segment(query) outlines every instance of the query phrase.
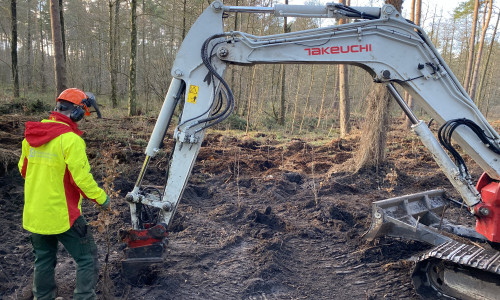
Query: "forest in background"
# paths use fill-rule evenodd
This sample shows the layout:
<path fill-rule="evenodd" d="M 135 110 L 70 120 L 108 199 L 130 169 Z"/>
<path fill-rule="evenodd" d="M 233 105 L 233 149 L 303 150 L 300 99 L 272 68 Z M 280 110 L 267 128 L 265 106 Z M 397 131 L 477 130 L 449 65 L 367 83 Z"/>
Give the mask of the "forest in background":
<path fill-rule="evenodd" d="M 211 1 L 195 0 L 118 0 L 98 1 L 90 0 L 68 1 L 59 0 L 64 49 L 67 87 L 77 87 L 96 94 L 98 101 L 109 113 L 127 115 L 138 114 L 156 116 L 167 91 L 171 77 L 171 67 L 179 46 L 190 27 Z M 335 65 L 277 65 L 231 66 L 225 75 L 236 97 L 235 112 L 226 124 L 230 128 L 245 129 L 248 122 L 249 128 L 263 130 L 275 128 L 294 134 L 320 130 L 333 136 L 339 132 L 339 105 L 340 91 L 339 68 Z M 421 1 L 421 11 L 414 11 L 420 0 L 403 2 L 403 16 L 414 21 L 416 17 L 461 82 L 466 86 L 475 79 L 473 97 L 480 109 L 489 119 L 497 118 L 498 92 L 496 80 L 500 74 L 500 66 L 494 63 L 500 54 L 496 35 L 499 13 L 492 0 L 464 0 L 452 14 L 438 10 L 437 1 Z M 0 0 L 0 76 L 1 98 L 17 103 L 36 101 L 53 105 L 56 88 L 54 60 L 54 44 L 51 32 L 50 0 Z M 266 35 L 325 26 L 326 21 L 319 19 L 284 19 L 262 14 L 231 14 L 225 21 L 225 30 L 239 30 L 257 35 Z M 372 78 L 362 69 L 350 66 L 347 81 L 349 92 L 351 123 L 357 124 L 365 114 L 365 100 L 372 87 Z M 136 108 L 130 112 L 131 40 L 136 29 L 135 86 Z M 224 5 L 253 6 L 271 6 L 280 2 L 231 0 Z M 16 91 L 13 52 L 14 22 L 16 26 L 17 70 L 19 97 L 14 97 Z M 392 115 L 398 117 L 402 114 L 393 106 Z M 374 6 L 382 6 L 384 1 L 372 1 Z M 15 23 L 12 17 L 13 4 L 15 8 Z M 416 113 L 422 116 L 422 111 L 417 108 Z"/>

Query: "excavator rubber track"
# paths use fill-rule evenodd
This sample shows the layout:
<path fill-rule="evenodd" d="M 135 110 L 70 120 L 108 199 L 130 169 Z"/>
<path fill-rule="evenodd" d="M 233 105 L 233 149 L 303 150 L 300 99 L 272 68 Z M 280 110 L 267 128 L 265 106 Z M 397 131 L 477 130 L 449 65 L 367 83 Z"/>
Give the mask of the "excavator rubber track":
<path fill-rule="evenodd" d="M 413 283 L 417 292 L 422 299 L 472 299 L 476 300 L 481 299 L 496 300 L 500 299 L 500 251 L 492 249 L 484 249 L 478 246 L 460 243 L 451 237 L 460 236 L 482 242 L 486 240 L 472 229 L 449 223 L 443 216 L 449 201 L 443 190 L 434 190 L 429 191 L 377 201 L 372 204 L 372 221 L 369 231 L 364 235 L 369 241 L 381 236 L 387 236 L 415 240 L 434 245 L 432 249 L 419 257 L 412 275 Z"/>
<path fill-rule="evenodd" d="M 492 249 L 485 249 L 478 246 L 465 244 L 455 241 L 450 241 L 435 247 L 420 257 L 417 263 L 412 276 L 414 286 L 418 294 L 424 299 L 440 299 L 487 300 L 500 299 L 500 252 Z"/>

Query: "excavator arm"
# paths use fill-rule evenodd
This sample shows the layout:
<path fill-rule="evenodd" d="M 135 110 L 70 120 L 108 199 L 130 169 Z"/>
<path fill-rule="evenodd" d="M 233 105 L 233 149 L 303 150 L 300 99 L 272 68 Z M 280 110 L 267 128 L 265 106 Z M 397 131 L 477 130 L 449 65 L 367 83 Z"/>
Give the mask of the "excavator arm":
<path fill-rule="evenodd" d="M 386 5 L 381 8 L 346 7 L 340 4 L 330 3 L 325 6 L 277 5 L 273 7 L 241 7 L 225 6 L 219 1 L 214 1 L 197 19 L 180 47 L 172 69 L 173 79 L 146 150 L 146 158 L 133 191 L 126 198 L 130 205 L 132 229 L 124 238 L 129 244 L 128 262 L 153 261 L 161 256 L 166 230 L 171 222 L 194 164 L 207 128 L 220 122 L 229 116 L 234 106 L 234 97 L 229 86 L 224 79 L 225 70 L 230 64 L 244 65 L 286 63 L 301 64 L 349 64 L 361 67 L 373 76 L 374 81 L 385 85 L 412 122 L 414 130 L 478 220 L 479 239 L 485 237 L 493 242 L 500 242 L 500 201 L 494 192 L 500 179 L 500 137 L 483 116 L 421 28 L 404 19 L 392 5 Z M 439 245 L 452 240 L 440 234 L 429 224 L 423 224 L 419 218 L 432 220 L 432 212 L 439 213 L 444 205 L 439 194 L 433 192 L 374 204 L 373 226 L 366 235 L 370 240 L 382 234 L 407 237 Z M 223 17 L 230 12 L 249 13 L 271 13 L 281 17 L 354 18 L 361 21 L 347 24 L 266 36 L 257 36 L 238 31 L 224 32 Z M 159 150 L 177 103 L 184 100 L 184 108 L 174 131 L 175 145 L 171 155 L 165 190 L 152 193 L 141 186 L 144 175 L 150 160 Z M 453 161 L 439 143 L 451 144 L 450 140 L 452 134 L 455 141 L 485 172 L 477 189 L 473 184 L 461 157 L 453 152 Z M 425 124 L 411 111 L 397 91 L 394 83 L 405 89 L 430 116 L 444 126 L 438 140 Z M 155 207 L 159 212 L 159 219 L 152 223 L 146 223 L 140 218 L 142 207 Z M 490 192 L 488 202 L 483 201 L 481 193 L 485 186 Z M 466 235 L 475 234 L 450 226 Z M 403 216 L 396 216 L 403 209 Z"/>

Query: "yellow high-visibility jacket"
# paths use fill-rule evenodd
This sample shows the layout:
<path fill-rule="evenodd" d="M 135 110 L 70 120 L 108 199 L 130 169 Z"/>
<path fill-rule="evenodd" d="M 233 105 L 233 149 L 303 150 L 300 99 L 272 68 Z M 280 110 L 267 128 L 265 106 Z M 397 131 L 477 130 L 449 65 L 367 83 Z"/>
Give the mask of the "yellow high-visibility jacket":
<path fill-rule="evenodd" d="M 25 179 L 25 203 L 23 213 L 23 227 L 28 231 L 39 234 L 58 234 L 67 231 L 81 214 L 81 204 L 82 196 L 103 205 L 107 198 L 106 193 L 100 188 L 93 178 L 86 153 L 86 146 L 84 140 L 79 136 L 83 133 L 77 129 L 77 125 L 63 114 L 53 112 L 49 118 L 40 122 L 26 122 L 25 138 L 22 143 L 22 153 L 18 166 L 21 174 Z"/>

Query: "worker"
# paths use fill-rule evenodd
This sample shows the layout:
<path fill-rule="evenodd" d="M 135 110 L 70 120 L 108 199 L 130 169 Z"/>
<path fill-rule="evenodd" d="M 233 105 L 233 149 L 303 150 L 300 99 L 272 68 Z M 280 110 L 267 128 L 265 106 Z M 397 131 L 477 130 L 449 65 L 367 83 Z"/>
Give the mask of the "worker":
<path fill-rule="evenodd" d="M 97 248 L 88 224 L 82 215 L 81 208 L 82 197 L 97 203 L 103 209 L 109 209 L 110 199 L 98 185 L 91 174 L 84 140 L 80 137 L 83 132 L 78 129 L 77 123 L 86 115 L 90 115 L 89 108 L 96 101 L 88 97 L 82 90 L 71 88 L 65 90 L 58 96 L 54 110 L 47 119 L 40 122 L 26 122 L 25 137 L 22 143 L 22 152 L 18 166 L 25 181 L 25 200 L 23 214 L 23 227 L 31 233 L 31 241 L 35 257 L 33 283 L 32 288 L 34 299 L 56 299 L 56 287 L 54 273 L 58 243 L 59 241 L 73 258 L 77 265 L 74 295 L 75 300 L 96 298 L 95 290 L 98 274 Z"/>

